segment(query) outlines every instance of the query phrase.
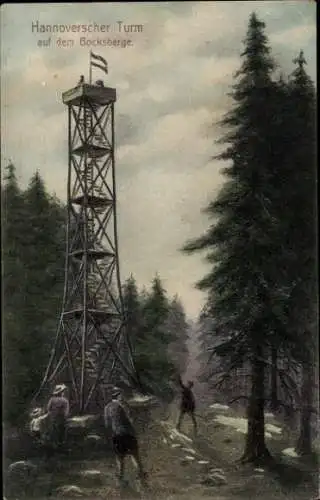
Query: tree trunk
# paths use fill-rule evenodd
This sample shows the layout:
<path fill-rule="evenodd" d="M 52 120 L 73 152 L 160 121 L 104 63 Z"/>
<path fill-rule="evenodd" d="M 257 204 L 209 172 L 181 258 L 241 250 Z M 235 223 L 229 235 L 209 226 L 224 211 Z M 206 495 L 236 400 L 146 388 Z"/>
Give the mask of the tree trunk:
<path fill-rule="evenodd" d="M 273 347 L 272 346 L 271 353 L 271 398 L 270 407 L 271 411 L 277 411 L 279 406 L 278 395 L 278 383 L 277 376 L 278 378 L 277 363 L 277 349 Z"/>
<path fill-rule="evenodd" d="M 263 359 L 263 350 L 261 346 L 257 345 L 254 350 L 254 355 L 251 364 L 251 393 L 247 410 L 248 426 L 245 449 L 242 459 L 243 462 L 251 462 L 258 463 L 267 459 L 270 459 L 270 455 L 265 443 L 264 422 L 264 383 L 265 367 Z"/>
<path fill-rule="evenodd" d="M 311 418 L 312 416 L 314 377 L 312 360 L 308 363 L 304 363 L 302 367 L 302 377 L 301 400 L 302 407 L 300 417 L 300 434 L 296 446 L 296 450 L 299 455 L 310 455 L 312 451 Z"/>

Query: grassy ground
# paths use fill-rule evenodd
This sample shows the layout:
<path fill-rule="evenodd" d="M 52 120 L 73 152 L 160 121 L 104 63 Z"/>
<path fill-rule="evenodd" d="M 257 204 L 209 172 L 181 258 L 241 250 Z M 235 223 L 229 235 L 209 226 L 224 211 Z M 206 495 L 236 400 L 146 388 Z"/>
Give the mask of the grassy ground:
<path fill-rule="evenodd" d="M 38 479 L 31 498 L 48 498 L 49 493 L 51 499 L 62 498 L 56 492 L 61 485 L 76 485 L 82 489 L 82 498 L 98 499 L 143 498 L 147 500 L 183 500 L 210 499 L 219 500 L 248 499 L 311 500 L 317 497 L 318 468 L 316 463 L 306 463 L 296 458 L 284 458 L 280 451 L 293 445 L 286 435 L 273 433 L 267 440 L 270 451 L 276 459 L 272 467 L 255 470 L 254 466 L 241 465 L 238 461 L 243 450 L 245 436 L 236 429 L 217 422 L 215 418 L 223 413 L 229 417 L 235 417 L 240 415 L 232 410 L 224 412 L 209 409 L 201 413 L 199 420 L 199 435 L 187 446 L 193 449 L 198 459 L 184 465 L 180 462 L 188 453 L 180 447 L 173 448 L 168 433 L 159 422 L 163 415 L 155 415 L 153 421 L 140 436 L 141 452 L 149 477 L 149 489 L 139 492 L 139 486 L 132 464 L 128 461 L 127 474 L 131 487 L 121 491 L 116 483 L 114 457 L 109 455 L 82 453 L 59 460 L 51 471 L 43 472 Z M 209 467 L 222 469 L 226 479 L 225 485 L 217 486 L 203 486 L 199 481 Z M 91 485 L 78 474 L 87 469 L 101 471 L 101 480 Z M 187 418 L 183 425 L 183 431 L 192 438 L 192 425 Z M 174 408 L 168 416 L 168 422 L 175 422 L 176 414 Z M 198 460 L 210 461 L 209 465 L 198 465 Z M 268 418 L 267 423 L 277 425 L 275 418 Z"/>

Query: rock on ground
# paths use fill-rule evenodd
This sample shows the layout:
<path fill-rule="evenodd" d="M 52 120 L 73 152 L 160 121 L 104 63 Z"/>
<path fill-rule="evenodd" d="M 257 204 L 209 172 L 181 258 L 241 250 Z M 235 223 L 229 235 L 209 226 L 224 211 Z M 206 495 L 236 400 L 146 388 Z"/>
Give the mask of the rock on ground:
<path fill-rule="evenodd" d="M 16 494 L 21 491 L 29 488 L 33 486 L 37 477 L 38 473 L 38 467 L 34 464 L 28 460 L 24 460 L 11 463 L 8 468 L 7 476 L 6 481 L 6 485 L 7 491 L 11 494 Z"/>
<path fill-rule="evenodd" d="M 37 475 L 38 469 L 36 465 L 26 459 L 25 461 L 18 461 L 11 464 L 8 469 L 8 476 L 9 480 L 22 481 L 28 482 L 33 480 Z"/>
<path fill-rule="evenodd" d="M 81 478 L 86 484 L 87 485 L 91 485 L 95 486 L 103 484 L 102 483 L 102 473 L 98 470 L 85 470 L 80 473 Z"/>
<path fill-rule="evenodd" d="M 213 473 L 210 473 L 206 476 L 202 478 L 201 483 L 202 485 L 209 486 L 221 486 L 227 483 L 225 476 L 217 472 Z"/>
<path fill-rule="evenodd" d="M 99 436 L 95 434 L 90 434 L 85 437 L 86 442 L 87 441 L 94 442 L 98 442 L 102 440 L 101 436 Z"/>
<path fill-rule="evenodd" d="M 62 486 L 57 489 L 57 493 L 63 496 L 68 496 L 79 497 L 84 495 L 84 493 L 82 489 L 77 486 L 73 485 L 66 485 Z"/>
<path fill-rule="evenodd" d="M 195 450 L 191 448 L 182 448 L 182 450 L 190 454 L 196 454 L 196 450 Z"/>

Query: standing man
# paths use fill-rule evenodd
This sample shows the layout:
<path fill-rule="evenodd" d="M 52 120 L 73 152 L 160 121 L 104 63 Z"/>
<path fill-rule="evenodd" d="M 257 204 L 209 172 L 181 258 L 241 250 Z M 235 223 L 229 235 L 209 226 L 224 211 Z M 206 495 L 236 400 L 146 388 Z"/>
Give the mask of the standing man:
<path fill-rule="evenodd" d="M 115 452 L 120 484 L 124 484 L 124 463 L 125 457 L 129 455 L 138 471 L 139 477 L 141 482 L 145 487 L 146 483 L 146 473 L 144 472 L 140 456 L 138 443 L 135 430 L 123 402 L 120 389 L 114 388 L 112 392 L 112 399 L 105 408 L 104 413 L 105 427 L 111 429 L 114 450 Z"/>
<path fill-rule="evenodd" d="M 61 448 L 65 441 L 66 433 L 66 422 L 69 415 L 69 402 L 66 396 L 67 387 L 63 384 L 56 386 L 48 403 L 47 409 L 50 431 L 50 440 L 52 445 L 54 449 Z"/>
<path fill-rule="evenodd" d="M 190 381 L 185 385 L 183 384 L 180 375 L 178 380 L 181 390 L 181 398 L 179 416 L 178 422 L 176 428 L 180 433 L 181 429 L 181 425 L 185 414 L 190 415 L 193 423 L 195 437 L 197 434 L 197 424 L 195 416 L 195 400 L 194 395 L 192 391 L 193 383 L 194 382 Z"/>

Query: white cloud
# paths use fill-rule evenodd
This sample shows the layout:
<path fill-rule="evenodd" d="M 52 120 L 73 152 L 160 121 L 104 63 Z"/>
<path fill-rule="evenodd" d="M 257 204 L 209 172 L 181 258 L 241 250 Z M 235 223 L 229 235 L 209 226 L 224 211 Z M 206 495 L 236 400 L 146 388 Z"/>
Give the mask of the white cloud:
<path fill-rule="evenodd" d="M 271 43 L 289 46 L 293 49 L 300 49 L 302 45 L 305 45 L 316 36 L 316 26 L 313 24 L 305 24 L 300 26 L 296 26 L 291 28 L 271 35 L 270 38 Z"/>

